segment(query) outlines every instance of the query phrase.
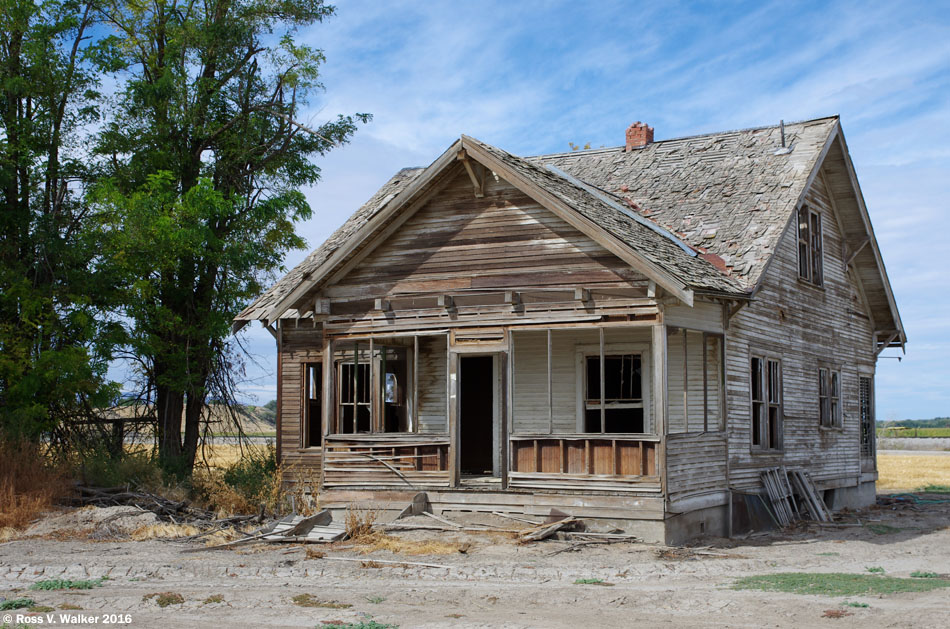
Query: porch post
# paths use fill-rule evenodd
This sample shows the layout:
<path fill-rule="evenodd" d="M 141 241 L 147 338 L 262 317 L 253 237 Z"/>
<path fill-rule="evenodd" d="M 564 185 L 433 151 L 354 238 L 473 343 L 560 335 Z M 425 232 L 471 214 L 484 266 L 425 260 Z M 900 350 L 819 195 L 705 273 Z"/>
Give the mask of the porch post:
<path fill-rule="evenodd" d="M 666 491 L 666 463 L 665 450 L 667 426 L 666 417 L 666 391 L 667 387 L 666 374 L 667 353 L 666 334 L 666 328 L 663 322 L 662 309 L 656 323 L 652 327 L 652 358 L 654 421 L 654 430 L 660 438 L 658 444 L 655 464 L 661 481 L 661 491 L 665 497 Z"/>
<path fill-rule="evenodd" d="M 458 422 L 458 368 L 459 362 L 457 353 L 451 351 L 451 346 L 447 336 L 446 348 L 447 356 L 447 418 L 449 425 L 449 438 L 450 442 L 449 451 L 448 469 L 451 487 L 457 487 L 460 482 L 460 471 L 459 467 L 460 455 L 460 432 Z"/>

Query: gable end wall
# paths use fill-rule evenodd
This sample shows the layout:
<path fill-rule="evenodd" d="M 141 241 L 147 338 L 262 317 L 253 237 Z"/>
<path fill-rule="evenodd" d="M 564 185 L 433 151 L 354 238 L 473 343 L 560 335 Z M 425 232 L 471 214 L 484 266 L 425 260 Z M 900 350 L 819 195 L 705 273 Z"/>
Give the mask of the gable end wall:
<path fill-rule="evenodd" d="M 805 468 L 820 487 L 852 486 L 860 474 L 860 421 L 858 401 L 858 375 L 874 375 L 875 358 L 872 348 L 872 326 L 851 273 L 845 268 L 843 238 L 821 175 L 817 176 L 804 202 L 822 215 L 824 286 L 818 288 L 798 278 L 797 219 L 785 230 L 756 299 L 731 319 L 727 333 L 727 407 L 731 485 L 739 490 L 761 488 L 760 471 L 768 467 Z M 750 359 L 753 353 L 781 359 L 783 372 L 784 450 L 779 453 L 751 453 Z M 843 429 L 819 428 L 818 364 L 840 369 L 843 419 Z"/>

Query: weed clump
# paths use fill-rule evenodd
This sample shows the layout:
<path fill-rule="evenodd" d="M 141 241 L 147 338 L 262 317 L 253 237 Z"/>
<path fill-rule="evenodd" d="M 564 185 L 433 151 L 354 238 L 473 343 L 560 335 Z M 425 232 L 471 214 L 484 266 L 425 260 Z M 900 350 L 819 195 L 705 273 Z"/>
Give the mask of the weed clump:
<path fill-rule="evenodd" d="M 35 602 L 33 599 L 25 598 L 17 598 L 8 600 L 0 601 L 0 611 L 8 611 L 33 606 Z"/>
<path fill-rule="evenodd" d="M 179 605 L 184 603 L 184 599 L 181 594 L 174 592 L 163 592 L 159 593 L 153 593 L 143 596 L 143 601 L 147 601 L 154 598 L 157 605 L 162 608 L 172 605 Z"/>
<path fill-rule="evenodd" d="M 352 605 L 335 601 L 325 601 L 318 599 L 311 594 L 299 594 L 291 598 L 294 604 L 302 607 L 336 609 L 347 609 L 353 606 Z"/>

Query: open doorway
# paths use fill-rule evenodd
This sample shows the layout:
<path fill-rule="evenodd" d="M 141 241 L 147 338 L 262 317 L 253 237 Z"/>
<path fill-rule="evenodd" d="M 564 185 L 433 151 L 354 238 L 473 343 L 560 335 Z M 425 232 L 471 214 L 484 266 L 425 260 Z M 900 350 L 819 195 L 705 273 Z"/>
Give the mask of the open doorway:
<path fill-rule="evenodd" d="M 460 460 L 460 473 L 466 475 L 493 475 L 497 469 L 495 453 L 495 436 L 497 420 L 496 406 L 497 394 L 495 390 L 494 361 L 493 356 L 463 356 L 459 358 L 460 384 L 459 390 Z"/>

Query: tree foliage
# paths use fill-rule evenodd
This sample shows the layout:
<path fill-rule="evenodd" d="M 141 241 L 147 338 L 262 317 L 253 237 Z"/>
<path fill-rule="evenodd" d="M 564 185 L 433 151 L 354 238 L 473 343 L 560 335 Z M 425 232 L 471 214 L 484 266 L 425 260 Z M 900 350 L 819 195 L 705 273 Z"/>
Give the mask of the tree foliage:
<path fill-rule="evenodd" d="M 118 354 L 134 361 L 141 382 L 141 408 L 155 420 L 162 462 L 186 474 L 193 465 L 207 400 L 233 401 L 233 382 L 242 360 L 229 333 L 231 320 L 280 265 L 287 250 L 305 245 L 294 225 L 312 215 L 301 189 L 320 179 L 313 159 L 348 141 L 366 115 L 339 116 L 318 124 L 300 118 L 320 85 L 323 51 L 298 42 L 298 32 L 326 20 L 335 10 L 321 0 L 41 0 L 0 0 L 0 377 L 0 431 L 19 432 L 34 439 L 116 403 L 119 389 L 105 378 L 109 362 Z"/>
<path fill-rule="evenodd" d="M 94 408 L 107 406 L 117 390 L 105 382 L 105 373 L 118 330 L 107 314 L 112 296 L 106 276 L 90 272 L 100 245 L 95 223 L 82 197 L 92 174 L 83 141 L 85 126 L 98 121 L 95 68 L 86 56 L 90 43 L 88 35 L 95 17 L 91 6 L 78 2 L 61 1 L 3 0 L 0 4 L 0 250 L 0 432 L 34 439 L 40 434 L 63 426 L 67 419 L 85 416 Z"/>
<path fill-rule="evenodd" d="M 299 188 L 316 183 L 320 172 L 312 159 L 349 140 L 366 115 L 342 116 L 315 126 L 297 119 L 319 83 L 323 52 L 294 41 L 295 30 L 325 20 L 334 10 L 319 0 L 153 2 L 106 2 L 101 17 L 115 32 L 97 45 L 97 59 L 123 76 L 123 86 L 95 148 L 109 177 L 96 188 L 95 201 L 108 217 L 104 227 L 109 236 L 107 252 L 121 276 L 123 313 L 129 322 L 129 349 L 140 359 L 148 397 L 154 399 L 158 425 L 160 453 L 165 464 L 188 471 L 193 464 L 206 397 L 228 400 L 235 356 L 228 334 L 232 317 L 262 289 L 261 279 L 278 266 L 287 250 L 305 245 L 293 227 L 312 212 Z"/>

